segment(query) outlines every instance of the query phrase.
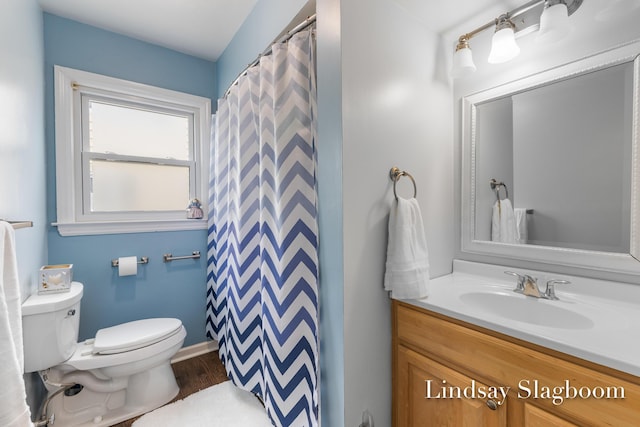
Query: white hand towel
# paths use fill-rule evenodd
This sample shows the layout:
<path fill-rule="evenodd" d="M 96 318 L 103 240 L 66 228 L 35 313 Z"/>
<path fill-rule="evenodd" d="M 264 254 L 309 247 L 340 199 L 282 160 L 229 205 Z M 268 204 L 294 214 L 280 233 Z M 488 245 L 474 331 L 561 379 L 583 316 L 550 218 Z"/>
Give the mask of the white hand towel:
<path fill-rule="evenodd" d="M 510 200 L 505 198 L 505 199 L 496 202 L 493 207 L 492 222 L 492 241 L 504 243 L 517 243 L 517 234 L 515 216 L 513 208 Z"/>
<path fill-rule="evenodd" d="M 392 207 L 389 218 L 388 231 L 388 245 L 384 286 L 386 290 L 391 292 L 391 297 L 397 299 L 416 299 L 428 296 L 429 274 L 429 268 L 428 251 L 420 208 L 415 198 L 409 199 L 398 198 L 396 205 Z"/>
<path fill-rule="evenodd" d="M 26 403 L 25 385 L 23 379 L 23 349 L 20 286 L 17 273 L 17 264 L 15 252 L 15 237 L 13 227 L 6 222 L 0 221 L 0 360 L 0 377 L 4 381 L 0 391 L 0 426 L 9 427 L 19 427 L 32 426 L 29 408 Z"/>
<path fill-rule="evenodd" d="M 516 243 L 523 244 L 527 244 L 528 235 L 527 214 L 525 208 L 515 208 L 514 210 L 516 227 L 517 235 Z"/>

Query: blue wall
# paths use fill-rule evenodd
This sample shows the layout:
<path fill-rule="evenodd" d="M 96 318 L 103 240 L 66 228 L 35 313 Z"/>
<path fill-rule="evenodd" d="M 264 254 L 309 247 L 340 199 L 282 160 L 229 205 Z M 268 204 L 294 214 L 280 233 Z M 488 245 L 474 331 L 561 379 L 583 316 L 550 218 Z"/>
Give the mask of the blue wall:
<path fill-rule="evenodd" d="M 151 317 L 175 317 L 181 319 L 187 330 L 186 346 L 205 341 L 206 263 L 205 259 L 163 263 L 162 255 L 169 252 L 175 255 L 186 255 L 197 249 L 206 255 L 206 230 L 68 237 L 61 237 L 54 226 L 50 226 L 48 233 L 49 264 L 74 263 L 74 279 L 85 284 L 80 327 L 80 339 L 92 338 L 98 329 L 128 321 Z M 213 103 L 217 96 L 215 63 L 45 13 L 44 18 L 45 96 L 47 179 L 47 214 L 49 223 L 56 221 L 56 213 L 53 65 L 59 65 L 156 86 L 210 98 Z M 120 277 L 110 263 L 112 259 L 128 255 L 150 256 L 150 264 L 139 267 L 137 276 Z"/>
<path fill-rule="evenodd" d="M 218 69 L 217 80 L 219 90 L 221 95 L 249 63 L 253 62 L 259 54 L 263 52 L 306 4 L 308 0 L 259 0 L 250 14 L 245 20 L 242 25 L 217 62 Z"/>
<path fill-rule="evenodd" d="M 45 154 L 43 101 L 44 97 L 43 62 L 42 17 L 36 0 L 17 2 L 1 2 L 0 7 L 0 111 L 2 118 L 0 128 L 0 219 L 33 221 L 35 227 L 16 230 L 16 248 L 22 300 L 26 299 L 35 288 L 38 278 L 38 270 L 47 260 L 45 198 Z"/>
<path fill-rule="evenodd" d="M 47 235 L 45 199 L 46 195 L 44 119 L 44 53 L 42 29 L 42 15 L 37 0 L 0 1 L 0 111 L 2 118 L 0 129 L 0 218 L 33 221 L 35 227 L 18 229 L 15 237 L 21 295 L 24 301 L 35 288 L 38 278 L 38 269 L 47 262 Z M 47 394 L 42 382 L 35 372 L 24 376 L 28 402 L 33 417 Z M 9 362 L 3 359 L 1 363 Z"/>

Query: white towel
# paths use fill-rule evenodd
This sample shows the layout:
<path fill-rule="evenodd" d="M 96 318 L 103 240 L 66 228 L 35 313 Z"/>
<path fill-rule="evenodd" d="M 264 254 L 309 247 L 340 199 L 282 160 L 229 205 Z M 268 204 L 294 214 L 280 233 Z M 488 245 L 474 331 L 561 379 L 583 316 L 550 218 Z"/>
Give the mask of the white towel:
<path fill-rule="evenodd" d="M 514 209 L 516 228 L 517 236 L 516 243 L 523 244 L 527 244 L 528 235 L 527 214 L 525 208 L 516 208 Z"/>
<path fill-rule="evenodd" d="M 492 222 L 492 241 L 504 243 L 517 243 L 517 234 L 515 216 L 513 208 L 510 200 L 505 198 L 505 199 L 496 202 L 493 207 Z"/>
<path fill-rule="evenodd" d="M 3 382 L 0 393 L 0 426 L 9 427 L 19 427 L 32 426 L 29 408 L 26 403 L 25 385 L 23 379 L 23 349 L 20 286 L 17 271 L 17 262 L 15 252 L 15 237 L 13 227 L 6 222 L 0 221 L 0 360 L 0 376 Z"/>
<path fill-rule="evenodd" d="M 429 274 L 429 268 L 428 251 L 420 208 L 415 198 L 409 199 L 398 198 L 396 205 L 392 207 L 389 218 L 388 231 L 388 242 L 386 268 L 384 283 L 385 290 L 390 291 L 393 299 L 416 299 L 428 296 Z"/>

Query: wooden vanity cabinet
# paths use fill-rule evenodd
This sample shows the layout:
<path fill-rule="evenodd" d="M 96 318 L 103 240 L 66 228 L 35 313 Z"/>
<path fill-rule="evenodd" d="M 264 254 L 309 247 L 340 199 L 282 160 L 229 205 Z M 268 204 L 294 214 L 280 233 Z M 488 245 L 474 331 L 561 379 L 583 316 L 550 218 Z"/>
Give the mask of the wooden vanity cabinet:
<path fill-rule="evenodd" d="M 395 427 L 511 426 L 515 427 L 624 426 L 640 426 L 640 378 L 589 362 L 552 350 L 394 300 L 392 304 L 393 336 L 393 423 Z M 566 389 L 568 385 L 584 392 L 609 393 L 609 398 L 567 398 L 554 387 Z M 553 394 L 560 394 L 560 398 L 553 402 Z M 505 400 L 500 390 L 505 391 Z"/>
<path fill-rule="evenodd" d="M 475 399 L 464 399 L 441 397 L 446 395 L 447 387 L 454 387 L 465 388 L 474 379 L 405 347 L 401 346 L 398 350 L 397 357 L 397 372 L 400 386 L 397 391 L 398 408 L 396 422 L 396 426 L 506 426 L 506 411 L 500 410 L 490 410 L 483 400 Z M 433 396 L 428 399 L 427 394 Z"/>

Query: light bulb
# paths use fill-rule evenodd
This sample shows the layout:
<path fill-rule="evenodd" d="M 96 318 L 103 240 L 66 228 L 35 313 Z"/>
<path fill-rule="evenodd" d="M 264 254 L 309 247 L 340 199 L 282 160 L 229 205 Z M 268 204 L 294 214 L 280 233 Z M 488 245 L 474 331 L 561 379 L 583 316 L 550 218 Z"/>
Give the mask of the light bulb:
<path fill-rule="evenodd" d="M 476 67 L 473 61 L 472 52 L 469 46 L 468 39 L 461 37 L 456 48 L 453 58 L 453 64 L 451 73 L 454 78 L 464 77 L 471 74 L 476 71 Z"/>
<path fill-rule="evenodd" d="M 535 41 L 544 42 L 553 42 L 561 39 L 569 34 L 571 30 L 568 15 L 568 9 L 566 3 L 563 1 L 553 4 L 548 0 L 547 0 L 543 11 L 540 18 L 540 28 Z"/>
<path fill-rule="evenodd" d="M 498 19 L 498 23 L 496 26 L 496 31 L 493 36 L 492 41 L 491 50 L 489 55 L 488 62 L 492 64 L 502 63 L 510 60 L 516 57 L 519 53 L 520 49 L 515 40 L 514 26 L 504 14 Z"/>

